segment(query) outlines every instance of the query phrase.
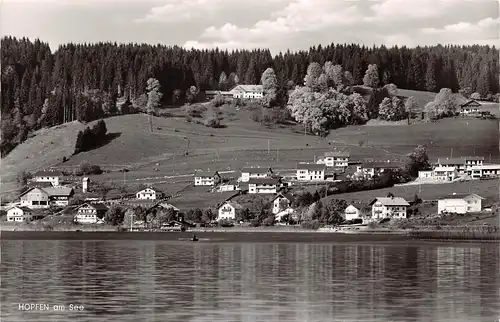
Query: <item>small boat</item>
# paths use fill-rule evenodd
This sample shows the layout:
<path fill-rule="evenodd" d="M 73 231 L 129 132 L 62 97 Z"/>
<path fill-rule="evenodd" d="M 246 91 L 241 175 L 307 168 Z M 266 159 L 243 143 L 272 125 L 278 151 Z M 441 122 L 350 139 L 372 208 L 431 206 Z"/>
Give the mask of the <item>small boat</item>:
<path fill-rule="evenodd" d="M 191 241 L 198 241 L 199 240 L 197 236 L 193 234 L 193 238 L 192 236 Z"/>

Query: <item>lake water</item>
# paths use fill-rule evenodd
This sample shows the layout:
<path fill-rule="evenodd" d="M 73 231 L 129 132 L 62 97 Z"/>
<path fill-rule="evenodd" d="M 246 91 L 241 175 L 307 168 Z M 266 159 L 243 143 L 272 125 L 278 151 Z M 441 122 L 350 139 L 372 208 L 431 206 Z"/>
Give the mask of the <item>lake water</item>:
<path fill-rule="evenodd" d="M 1 240 L 1 321 L 168 321 L 225 321 L 301 321 L 475 321 L 496 322 L 500 317 L 500 272 L 498 244 L 462 246 L 453 247 L 449 244 L 387 245 L 326 244 L 192 243 L 169 241 L 137 241 L 115 240 L 93 241 L 71 241 Z M 83 306 L 82 311 L 70 310 L 70 304 Z M 40 304 L 38 308 L 28 310 L 30 304 Z"/>

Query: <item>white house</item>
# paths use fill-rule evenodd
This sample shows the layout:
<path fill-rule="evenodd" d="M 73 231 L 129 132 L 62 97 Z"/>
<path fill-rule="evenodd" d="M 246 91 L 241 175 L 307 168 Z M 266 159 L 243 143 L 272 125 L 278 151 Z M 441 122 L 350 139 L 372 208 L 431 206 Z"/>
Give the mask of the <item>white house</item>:
<path fill-rule="evenodd" d="M 322 164 L 304 163 L 300 163 L 296 165 L 297 177 L 297 181 L 325 181 L 325 175 L 326 165 Z"/>
<path fill-rule="evenodd" d="M 214 172 L 199 172 L 195 173 L 195 186 L 213 186 L 217 184 L 221 181 L 221 177 L 219 173 L 216 171 Z"/>
<path fill-rule="evenodd" d="M 356 174 L 361 175 L 364 177 L 371 178 L 375 176 L 375 175 L 379 175 L 390 170 L 398 169 L 401 165 L 399 163 L 391 162 L 363 162 L 361 165 L 357 166 Z"/>
<path fill-rule="evenodd" d="M 263 85 L 248 85 L 240 84 L 242 85 L 237 85 L 232 88 L 229 92 L 233 94 L 233 98 L 252 99 L 259 99 L 263 97 Z"/>
<path fill-rule="evenodd" d="M 273 203 L 273 208 L 272 210 L 273 214 L 277 214 L 289 208 L 293 200 L 293 196 L 286 194 L 284 194 L 280 193 L 276 195 L 272 201 Z"/>
<path fill-rule="evenodd" d="M 438 214 L 447 213 L 455 213 L 462 214 L 474 212 L 480 212 L 482 209 L 482 201 L 484 198 L 476 194 L 472 193 L 468 193 L 464 194 L 454 194 L 442 199 L 438 200 Z"/>
<path fill-rule="evenodd" d="M 235 220 L 236 218 L 236 212 L 243 209 L 243 207 L 239 204 L 235 202 L 231 201 L 227 201 L 219 207 L 217 220 Z"/>
<path fill-rule="evenodd" d="M 59 186 L 61 178 L 63 177 L 63 173 L 59 171 L 39 171 L 33 174 L 33 179 L 31 179 L 35 182 L 49 182 L 54 186 Z"/>
<path fill-rule="evenodd" d="M 160 193 L 151 188 L 146 188 L 136 193 L 136 199 L 143 200 L 155 200 L 160 197 Z"/>
<path fill-rule="evenodd" d="M 358 208 L 351 204 L 345 209 L 344 214 L 344 218 L 346 221 L 360 218 L 361 211 Z"/>
<path fill-rule="evenodd" d="M 432 170 L 423 170 L 418 172 L 418 178 L 421 179 L 433 179 L 434 177 L 434 171 Z"/>
<path fill-rule="evenodd" d="M 500 165 L 494 164 L 488 164 L 486 165 L 480 165 L 472 166 L 467 169 L 467 173 L 471 176 L 472 179 L 477 179 L 491 177 L 496 177 L 500 176 Z"/>
<path fill-rule="evenodd" d="M 248 181 L 248 185 L 249 193 L 255 194 L 260 194 L 277 193 L 278 188 L 280 184 L 280 180 L 276 178 L 253 178 Z"/>
<path fill-rule="evenodd" d="M 251 167 L 249 168 L 247 167 L 242 169 L 240 181 L 243 182 L 249 182 L 250 179 L 255 179 L 270 178 L 273 174 L 273 170 L 270 168 Z"/>
<path fill-rule="evenodd" d="M 52 205 L 61 206 L 67 206 L 69 202 L 69 199 L 73 196 L 74 192 L 72 188 L 65 187 L 61 186 L 55 186 L 57 187 L 43 188 L 34 187 L 27 190 L 20 195 L 20 206 L 25 207 L 32 208 L 30 209 L 48 208 Z"/>
<path fill-rule="evenodd" d="M 435 168 L 434 167 L 433 173 L 434 179 L 438 181 L 452 181 L 458 178 L 458 172 L 456 167 L 454 166 L 439 166 Z"/>
<path fill-rule="evenodd" d="M 372 206 L 372 219 L 393 218 L 407 218 L 407 208 L 409 204 L 406 200 L 400 197 L 378 197 L 371 201 L 369 205 Z"/>
<path fill-rule="evenodd" d="M 442 158 L 438 159 L 437 164 L 438 167 L 448 166 L 449 167 L 456 167 L 458 173 L 463 174 L 473 166 L 478 166 L 483 165 L 484 161 L 484 157 L 476 156 L 465 156 L 467 157 L 449 158 Z"/>
<path fill-rule="evenodd" d="M 81 224 L 91 224 L 102 223 L 106 212 L 109 208 L 103 204 L 99 203 L 94 204 L 86 203 L 87 204 L 80 205 L 77 209 L 77 213 L 74 217 L 74 222 Z"/>
<path fill-rule="evenodd" d="M 7 210 L 7 221 L 12 222 L 28 222 L 32 220 L 33 218 L 32 214 L 32 210 L 26 207 L 21 207 L 15 206 L 8 209 Z"/>
<path fill-rule="evenodd" d="M 349 160 L 350 154 L 349 152 L 325 152 L 323 157 L 318 160 L 317 163 L 320 164 L 324 164 L 328 167 L 333 167 L 344 168 L 348 167 Z"/>

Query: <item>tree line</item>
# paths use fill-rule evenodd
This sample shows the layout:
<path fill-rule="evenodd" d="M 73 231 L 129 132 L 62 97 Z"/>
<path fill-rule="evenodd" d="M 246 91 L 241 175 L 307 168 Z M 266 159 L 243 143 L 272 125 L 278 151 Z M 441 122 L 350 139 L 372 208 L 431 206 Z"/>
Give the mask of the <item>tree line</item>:
<path fill-rule="evenodd" d="M 369 65 L 378 65 L 378 84 L 383 85 L 392 83 L 401 88 L 419 90 L 437 91 L 442 88 L 449 88 L 454 92 L 463 88 L 487 98 L 499 91 L 498 51 L 495 47 L 483 46 L 433 46 L 412 48 L 402 47 L 369 47 L 352 44 L 333 44 L 326 46 L 317 46 L 298 52 L 283 52 L 273 57 L 268 49 L 227 51 L 218 49 L 210 50 L 187 50 L 176 46 L 170 47 L 157 45 L 104 43 L 88 44 L 65 44 L 52 53 L 48 44 L 39 40 L 31 41 L 25 38 L 4 37 L 1 41 L 1 109 L 2 117 L 1 124 L 2 136 L 1 151 L 4 155 L 26 139 L 30 131 L 75 120 L 88 122 L 111 114 L 124 113 L 131 104 L 146 106 L 148 101 L 165 106 L 176 106 L 187 100 L 192 100 L 201 91 L 209 89 L 227 89 L 236 84 L 258 84 L 264 71 L 269 67 L 273 68 L 276 78 L 276 90 L 266 98 L 271 105 L 274 101 L 284 106 L 288 100 L 286 93 L 296 85 L 303 85 L 310 63 L 315 62 L 323 66 L 329 61 L 351 74 L 353 84 L 361 84 Z M 156 79 L 158 83 L 147 83 L 150 78 Z M 148 91 L 155 92 L 154 96 L 147 96 Z"/>

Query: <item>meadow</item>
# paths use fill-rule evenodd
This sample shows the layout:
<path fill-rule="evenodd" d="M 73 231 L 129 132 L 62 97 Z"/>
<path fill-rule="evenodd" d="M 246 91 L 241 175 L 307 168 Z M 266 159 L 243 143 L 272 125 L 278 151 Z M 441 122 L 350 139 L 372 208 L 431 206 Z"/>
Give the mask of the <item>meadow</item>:
<path fill-rule="evenodd" d="M 64 170 L 76 169 L 83 160 L 99 165 L 105 170 L 114 170 L 91 178 L 95 181 L 111 182 L 128 185 L 132 191 L 140 184 L 152 184 L 168 193 L 173 193 L 189 184 L 195 171 L 237 171 L 227 176 L 238 176 L 241 169 L 246 166 L 271 166 L 279 172 L 289 172 L 293 170 L 297 162 L 312 162 L 324 153 L 335 149 L 351 151 L 351 160 L 401 160 L 419 144 L 427 145 L 430 159 L 435 160 L 439 157 L 469 155 L 482 155 L 493 162 L 499 159 L 498 143 L 499 139 L 498 122 L 494 120 L 483 120 L 458 118 L 444 119 L 436 122 L 394 126 L 351 126 L 334 130 L 324 138 L 304 134 L 302 126 L 293 125 L 264 125 L 251 120 L 252 111 L 224 106 L 221 124 L 225 127 L 216 129 L 187 121 L 182 109 L 168 109 L 170 117 L 152 117 L 153 131 L 149 130 L 148 115 L 139 114 L 110 117 L 105 120 L 108 131 L 115 137 L 107 144 L 94 150 L 71 156 L 71 142 L 75 139 L 67 132 L 76 131 L 85 125 L 76 122 L 66 125 L 66 133 L 56 129 L 46 130 L 18 147 L 2 161 L 2 192 L 14 186 L 15 174 L 23 170 L 30 171 L 51 166 Z M 65 141 L 60 144 L 54 142 L 55 137 Z M 116 171 L 125 168 L 130 172 L 124 173 Z M 61 163 L 63 156 L 68 156 L 68 161 Z M 4 177 L 7 168 L 10 175 Z"/>

